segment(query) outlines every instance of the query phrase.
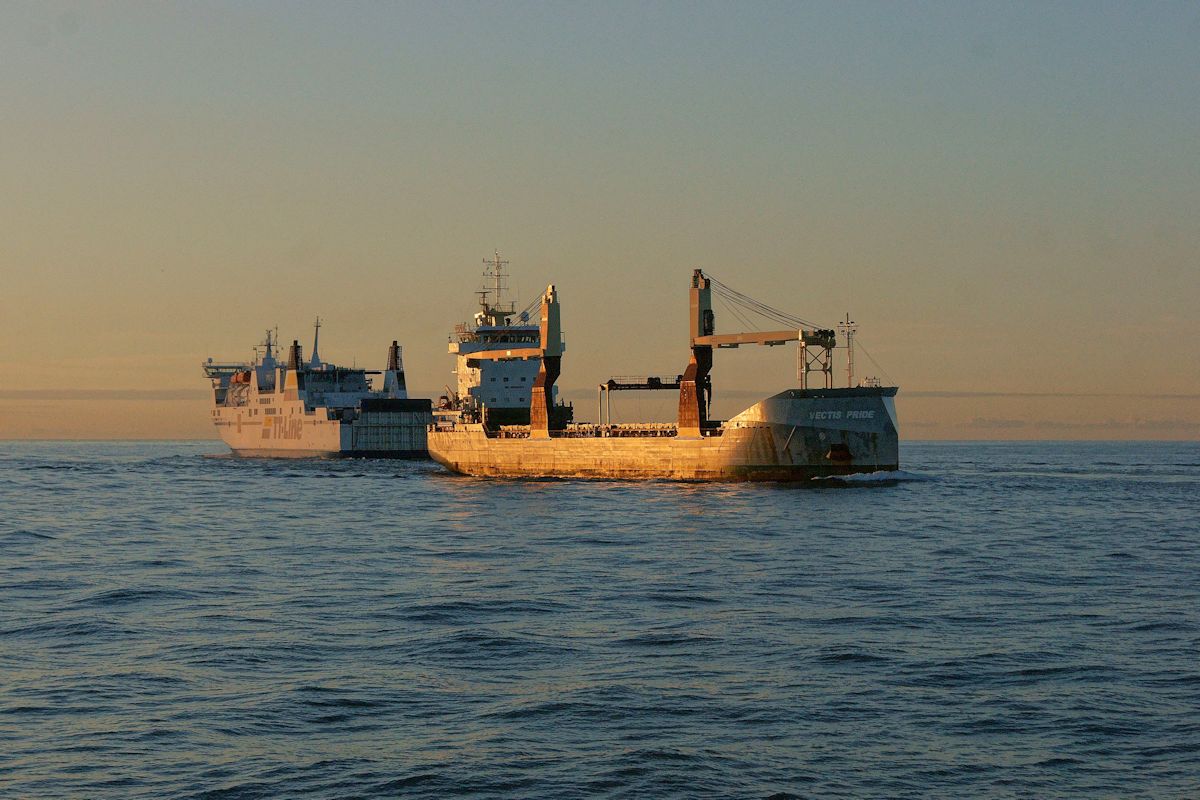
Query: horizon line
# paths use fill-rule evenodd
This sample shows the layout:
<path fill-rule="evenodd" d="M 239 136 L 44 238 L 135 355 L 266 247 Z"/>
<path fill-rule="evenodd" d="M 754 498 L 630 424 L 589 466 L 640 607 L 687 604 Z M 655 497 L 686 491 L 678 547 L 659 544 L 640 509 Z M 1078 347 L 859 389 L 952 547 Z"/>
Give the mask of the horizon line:
<path fill-rule="evenodd" d="M 1199 443 L 1200 439 L 1192 438 L 1150 438 L 1146 439 L 1116 438 L 1014 438 L 1009 439 L 969 437 L 963 438 L 944 437 L 940 438 L 901 438 L 901 443 L 986 443 L 990 444 L 1039 442 L 1044 443 L 1051 443 L 1055 442 L 1072 444 L 1087 443 L 1108 444 L 1117 443 L 1143 443 L 1148 444 L 1171 443 Z M 49 442 L 148 443 L 156 442 L 171 443 L 188 442 L 225 444 L 219 437 L 209 438 L 181 437 L 153 437 L 141 438 L 119 437 L 104 438 L 94 437 L 41 437 L 0 437 L 0 442 Z"/>
<path fill-rule="evenodd" d="M 165 400 L 170 401 L 202 399 L 209 390 L 204 388 L 188 389 L 148 389 L 126 388 L 104 389 L 77 389 L 46 388 L 42 389 L 0 389 L 0 400 L 52 400 L 75 401 L 98 400 L 131 400 L 136 401 Z M 1200 393 L 1104 392 L 1013 392 L 994 390 L 969 391 L 953 390 L 901 390 L 897 397 L 912 397 L 948 399 L 995 398 L 1107 398 L 1181 400 L 1200 400 Z M 730 389 L 719 392 L 722 396 L 734 398 L 763 398 L 763 392 L 743 389 Z M 579 396 L 585 393 L 589 396 L 596 391 L 594 387 L 559 387 L 562 394 Z"/>

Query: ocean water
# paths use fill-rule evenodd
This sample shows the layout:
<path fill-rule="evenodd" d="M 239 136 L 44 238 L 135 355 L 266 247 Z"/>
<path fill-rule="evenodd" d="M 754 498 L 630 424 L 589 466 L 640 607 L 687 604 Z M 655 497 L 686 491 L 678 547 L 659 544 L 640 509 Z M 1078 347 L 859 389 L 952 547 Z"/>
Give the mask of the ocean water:
<path fill-rule="evenodd" d="M 241 460 L 215 457 L 219 443 L 3 443 L 0 459 L 0 798 L 479 798 L 1200 797 L 1200 443 L 903 443 L 903 473 L 801 486 L 479 480 L 448 475 L 431 462 Z"/>

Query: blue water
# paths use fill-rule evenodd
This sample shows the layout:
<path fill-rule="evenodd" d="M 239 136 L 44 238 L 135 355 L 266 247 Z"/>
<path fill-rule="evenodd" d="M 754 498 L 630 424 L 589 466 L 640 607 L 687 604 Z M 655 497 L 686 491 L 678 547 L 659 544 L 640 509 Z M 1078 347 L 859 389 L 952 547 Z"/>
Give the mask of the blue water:
<path fill-rule="evenodd" d="M 1133 797 L 1200 797 L 1200 443 L 905 443 L 904 472 L 891 478 L 793 487 L 653 483 L 486 481 L 449 476 L 433 464 L 378 461 L 278 462 L 205 457 L 223 450 L 217 443 L 4 443 L 0 445 L 0 791 L 4 798 L 715 797 Z"/>

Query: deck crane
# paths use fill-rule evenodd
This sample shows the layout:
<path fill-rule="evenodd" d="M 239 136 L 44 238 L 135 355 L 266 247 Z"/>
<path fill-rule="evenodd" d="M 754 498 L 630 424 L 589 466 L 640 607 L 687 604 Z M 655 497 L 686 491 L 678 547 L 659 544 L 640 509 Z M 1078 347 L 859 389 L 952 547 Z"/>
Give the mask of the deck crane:
<path fill-rule="evenodd" d="M 680 381 L 678 420 L 678 436 L 683 437 L 701 437 L 709 427 L 708 413 L 712 395 L 710 372 L 713 365 L 713 348 L 735 348 L 743 344 L 775 346 L 794 341 L 800 344 L 798 365 L 802 389 L 807 389 L 808 372 L 818 371 L 824 373 L 826 388 L 832 388 L 832 351 L 836 343 L 836 333 L 831 329 L 801 327 L 785 330 L 716 334 L 712 300 L 712 278 L 705 276 L 702 270 L 695 269 L 692 276 L 689 300 L 689 339 L 691 358 Z"/>

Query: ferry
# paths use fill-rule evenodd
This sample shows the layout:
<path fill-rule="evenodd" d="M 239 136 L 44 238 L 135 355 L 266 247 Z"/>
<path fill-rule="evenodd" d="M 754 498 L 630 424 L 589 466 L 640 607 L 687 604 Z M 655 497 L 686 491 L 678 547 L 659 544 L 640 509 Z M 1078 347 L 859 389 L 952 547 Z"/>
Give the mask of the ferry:
<path fill-rule="evenodd" d="M 221 363 L 209 358 L 203 365 L 204 374 L 211 381 L 212 397 L 211 419 L 219 434 L 235 455 L 253 457 L 356 457 L 427 458 L 427 430 L 431 420 L 432 400 L 408 398 L 401 349 L 395 340 L 388 349 L 386 368 L 380 372 L 323 362 L 317 351 L 321 322 L 317 319 L 311 358 L 305 361 L 298 340 L 293 340 L 284 363 L 276 359 L 276 334 L 269 330 L 251 362 Z M 372 377 L 382 375 L 379 390 L 372 388 Z"/>

